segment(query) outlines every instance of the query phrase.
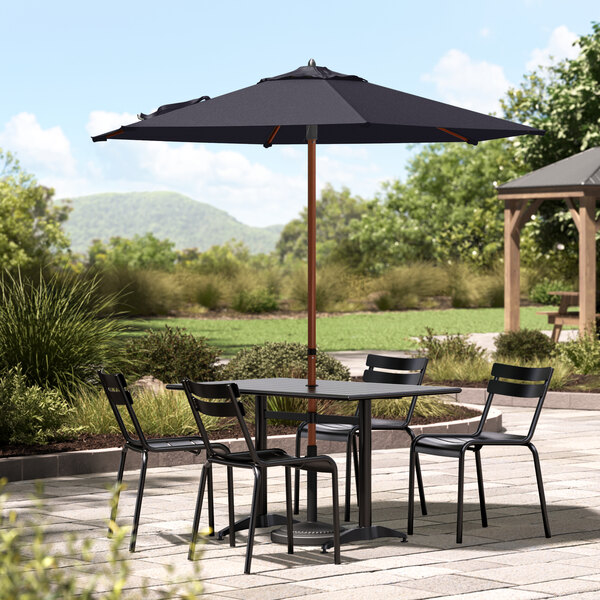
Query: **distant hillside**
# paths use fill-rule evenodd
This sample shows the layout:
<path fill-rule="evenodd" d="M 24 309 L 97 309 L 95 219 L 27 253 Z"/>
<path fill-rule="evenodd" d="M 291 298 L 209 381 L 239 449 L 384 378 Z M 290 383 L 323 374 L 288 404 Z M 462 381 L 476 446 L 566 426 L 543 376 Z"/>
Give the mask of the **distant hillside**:
<path fill-rule="evenodd" d="M 283 225 L 261 228 L 244 225 L 226 212 L 205 203 L 198 202 L 181 194 L 170 192 L 133 192 L 129 193 L 106 193 L 75 198 L 70 201 L 73 208 L 64 227 L 71 240 L 71 247 L 76 252 L 84 253 L 93 239 L 100 239 L 107 241 L 114 236 L 130 238 L 137 234 L 141 235 L 150 232 L 160 239 L 167 238 L 175 243 L 177 249 L 197 248 L 203 251 L 214 245 L 221 245 L 232 239 L 244 242 L 252 253 L 273 251 Z"/>

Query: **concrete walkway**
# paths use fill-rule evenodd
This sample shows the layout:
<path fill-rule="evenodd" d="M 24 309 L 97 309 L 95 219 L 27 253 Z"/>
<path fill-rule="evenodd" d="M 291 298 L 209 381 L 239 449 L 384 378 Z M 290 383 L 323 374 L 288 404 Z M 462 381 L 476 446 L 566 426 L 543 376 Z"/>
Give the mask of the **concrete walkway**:
<path fill-rule="evenodd" d="M 342 546 L 342 565 L 333 565 L 331 553 L 321 554 L 318 549 L 298 547 L 294 555 L 288 555 L 284 547 L 271 543 L 266 530 L 258 530 L 252 576 L 243 576 L 244 533 L 238 535 L 238 548 L 230 548 L 228 542 L 207 541 L 199 565 L 207 597 L 252 600 L 299 598 L 314 600 L 363 599 L 524 600 L 553 597 L 582 600 L 600 597 L 600 412 L 544 409 L 534 442 L 540 452 L 553 538 L 544 538 L 531 454 L 524 448 L 485 448 L 482 454 L 490 527 L 480 527 L 473 456 L 467 458 L 466 472 L 464 544 L 455 545 L 456 460 L 424 456 L 422 464 L 430 515 L 416 518 L 415 533 L 406 545 L 393 538 Z M 186 555 L 199 471 L 198 467 L 153 468 L 148 474 L 137 551 L 130 560 L 132 573 L 127 587 L 140 588 L 145 580 L 150 589 L 143 598 L 163 598 L 159 590 L 164 584 L 196 577 Z M 95 559 L 86 569 L 92 574 L 107 565 L 106 519 L 109 511 L 107 487 L 114 482 L 115 473 L 44 480 L 46 503 L 42 511 L 57 553 L 64 553 L 67 567 L 76 555 L 64 540 L 67 532 L 94 539 Z M 407 449 L 376 451 L 373 456 L 374 522 L 405 530 L 408 469 Z M 5 508 L 12 508 L 24 515 L 36 512 L 32 499 L 33 481 L 8 484 L 10 497 Z M 215 469 L 216 527 L 227 524 L 225 469 Z M 248 513 L 252 484 L 246 473 L 236 473 L 236 512 L 239 517 Z M 272 468 L 269 477 L 269 507 L 276 512 L 284 512 L 283 474 Z M 130 525 L 136 484 L 135 471 L 125 474 L 130 489 L 122 494 L 118 521 Z M 522 428 L 529 422 L 528 409 L 504 407 L 504 423 L 509 431 Z M 321 487 L 320 519 L 330 518 L 330 498 L 327 485 Z M 343 472 L 343 453 L 336 457 Z"/>

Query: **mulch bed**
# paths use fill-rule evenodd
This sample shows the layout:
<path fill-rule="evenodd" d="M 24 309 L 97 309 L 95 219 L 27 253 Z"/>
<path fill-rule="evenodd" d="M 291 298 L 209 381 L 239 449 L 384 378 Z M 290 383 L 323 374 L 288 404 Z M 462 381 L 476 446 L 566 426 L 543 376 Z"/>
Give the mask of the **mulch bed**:
<path fill-rule="evenodd" d="M 82 434 L 78 439 L 51 443 L 43 445 L 22 445 L 0 446 L 0 457 L 21 456 L 56 453 L 83 450 L 119 447 L 123 445 L 123 437 L 119 434 Z M 453 416 L 425 418 L 414 416 L 410 424 L 417 425 L 446 421 L 450 418 L 455 420 L 469 418 L 480 415 L 480 413 L 462 406 L 456 406 Z M 295 434 L 297 427 L 288 425 L 269 424 L 268 431 L 269 436 L 278 435 Z M 222 439 L 239 438 L 243 436 L 239 426 L 232 426 L 212 435 Z M 254 435 L 254 424 L 248 423 L 249 432 Z"/>

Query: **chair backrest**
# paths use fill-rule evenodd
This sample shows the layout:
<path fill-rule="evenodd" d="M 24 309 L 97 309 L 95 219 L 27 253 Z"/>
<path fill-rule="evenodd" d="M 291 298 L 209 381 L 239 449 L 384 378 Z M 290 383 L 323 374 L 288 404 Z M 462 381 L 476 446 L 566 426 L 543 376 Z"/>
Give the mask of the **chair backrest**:
<path fill-rule="evenodd" d="M 487 388 L 488 395 L 479 426 L 475 435 L 479 435 L 482 431 L 492 403 L 495 396 L 499 395 L 523 398 L 538 398 L 528 433 L 524 438 L 525 443 L 530 441 L 534 433 L 553 373 L 553 367 L 542 368 L 524 367 L 499 363 L 494 363 L 491 372 L 492 379 L 489 380 Z"/>
<path fill-rule="evenodd" d="M 368 382 L 400 384 L 417 385 L 421 385 L 423 380 L 428 362 L 428 358 L 424 357 L 412 358 L 414 357 L 394 357 L 382 355 L 368 354 L 366 361 L 367 368 L 363 373 L 363 381 Z M 413 398 L 406 419 L 406 423 L 410 422 L 416 403 Z M 386 369 L 385 371 L 375 370 L 376 369 Z"/>
<path fill-rule="evenodd" d="M 218 456 L 212 448 L 207 430 L 202 415 L 220 418 L 236 419 L 240 426 L 252 460 L 256 463 L 260 462 L 259 458 L 245 421 L 245 410 L 243 405 L 240 401 L 240 394 L 237 384 L 232 382 L 227 383 L 213 382 L 209 383 L 195 382 L 185 378 L 182 383 L 192 411 L 207 451 L 208 458 Z M 214 402 L 214 400 L 222 400 L 221 402 Z M 213 400 L 212 403 L 206 400 Z"/>
<path fill-rule="evenodd" d="M 110 374 L 98 370 L 98 375 L 110 404 L 122 434 L 127 442 L 136 445 L 141 445 L 148 450 L 146 439 L 133 407 L 133 399 L 127 387 L 127 383 L 122 373 Z M 132 437 L 128 430 L 121 413 L 122 407 L 124 407 L 131 420 L 137 436 L 137 440 Z"/>

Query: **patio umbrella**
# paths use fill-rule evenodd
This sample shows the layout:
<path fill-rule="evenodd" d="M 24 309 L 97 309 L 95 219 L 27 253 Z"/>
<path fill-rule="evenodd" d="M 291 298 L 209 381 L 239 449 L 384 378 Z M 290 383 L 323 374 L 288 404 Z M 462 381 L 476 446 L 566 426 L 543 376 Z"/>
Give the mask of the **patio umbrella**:
<path fill-rule="evenodd" d="M 205 96 L 185 102 L 161 106 L 153 114 L 139 114 L 139 121 L 91 138 L 96 142 L 112 139 L 129 140 L 154 140 L 178 142 L 261 144 L 266 148 L 281 144 L 307 144 L 308 151 L 308 387 L 316 384 L 316 144 L 414 143 L 419 142 L 466 142 L 474 145 L 483 140 L 530 134 L 544 134 L 540 130 L 370 83 L 358 76 L 341 74 L 319 66 L 312 59 L 308 65 L 282 75 L 261 79 L 257 84 L 213 98 Z M 310 422 L 308 434 L 308 446 L 316 446 L 315 423 Z M 316 401 L 309 401 L 308 412 L 316 412 Z"/>

